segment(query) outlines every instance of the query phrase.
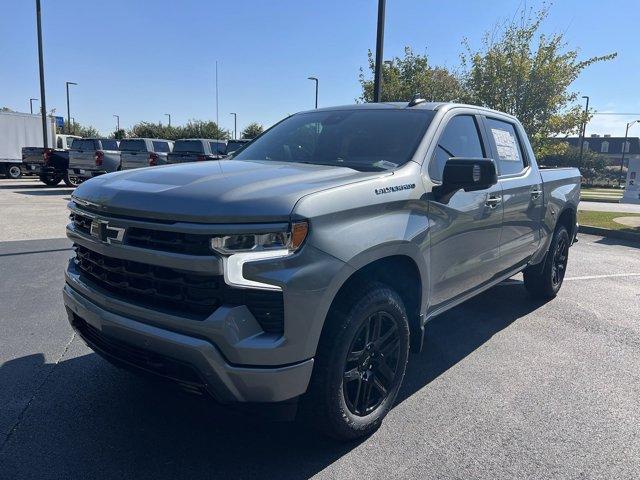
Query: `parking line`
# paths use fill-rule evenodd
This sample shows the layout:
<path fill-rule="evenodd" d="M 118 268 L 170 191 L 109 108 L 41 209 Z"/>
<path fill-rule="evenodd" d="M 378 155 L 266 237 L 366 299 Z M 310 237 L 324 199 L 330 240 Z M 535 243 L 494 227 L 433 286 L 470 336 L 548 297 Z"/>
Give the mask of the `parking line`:
<path fill-rule="evenodd" d="M 563 280 L 585 280 L 605 278 L 622 277 L 640 277 L 640 273 L 623 273 L 619 274 L 611 274 L 597 275 L 585 276 L 571 277 L 567 277 Z"/>

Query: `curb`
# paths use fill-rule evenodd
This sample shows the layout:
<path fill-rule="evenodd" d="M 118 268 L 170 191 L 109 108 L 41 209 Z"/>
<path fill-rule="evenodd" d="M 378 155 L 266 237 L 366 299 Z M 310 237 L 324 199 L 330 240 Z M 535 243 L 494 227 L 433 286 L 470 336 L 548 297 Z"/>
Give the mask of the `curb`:
<path fill-rule="evenodd" d="M 596 235 L 607 237 L 616 238 L 640 243 L 640 234 L 622 231 L 614 230 L 591 226 L 585 225 L 579 225 L 578 232 L 581 233 Z"/>

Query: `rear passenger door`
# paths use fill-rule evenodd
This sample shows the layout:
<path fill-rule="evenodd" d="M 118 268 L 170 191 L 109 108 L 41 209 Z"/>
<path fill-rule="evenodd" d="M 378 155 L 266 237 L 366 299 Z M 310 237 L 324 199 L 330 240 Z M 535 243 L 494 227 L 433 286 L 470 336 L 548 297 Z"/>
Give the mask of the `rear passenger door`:
<path fill-rule="evenodd" d="M 500 254 L 501 270 L 505 272 L 513 268 L 525 264 L 537 248 L 540 241 L 540 230 L 543 211 L 543 203 L 542 182 L 539 172 L 530 158 L 530 153 L 523 142 L 524 134 L 518 125 L 505 119 L 485 116 L 484 121 L 487 136 L 493 157 L 497 163 L 499 183 L 502 188 L 502 199 L 504 215 L 500 246 Z"/>
<path fill-rule="evenodd" d="M 432 311 L 460 298 L 480 287 L 495 276 L 499 268 L 499 245 L 502 222 L 501 187 L 497 184 L 484 190 L 466 192 L 462 190 L 457 191 L 448 201 L 431 198 L 429 203 L 430 239 L 429 257 L 431 278 L 430 307 Z M 487 158 L 491 154 L 482 134 L 481 119 L 470 111 L 469 115 L 461 113 L 443 120 L 444 128 L 436 134 L 437 142 L 429 163 L 429 177 L 436 182 L 441 181 L 444 166 L 449 158 Z"/>

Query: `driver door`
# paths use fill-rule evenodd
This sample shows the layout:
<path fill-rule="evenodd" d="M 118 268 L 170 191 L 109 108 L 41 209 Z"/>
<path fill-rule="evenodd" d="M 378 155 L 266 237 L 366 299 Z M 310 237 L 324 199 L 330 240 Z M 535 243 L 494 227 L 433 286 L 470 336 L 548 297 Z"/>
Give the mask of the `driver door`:
<path fill-rule="evenodd" d="M 499 249 L 503 215 L 501 185 L 497 184 L 483 190 L 467 192 L 459 190 L 447 201 L 437 201 L 433 196 L 429 202 L 429 215 L 431 226 L 430 258 L 431 288 L 430 309 L 435 310 L 461 298 L 492 280 L 499 270 Z M 481 132 L 481 119 L 473 113 L 456 115 L 446 120 L 439 136 L 429 164 L 429 175 L 433 181 L 441 181 L 445 163 L 450 158 L 487 158 L 490 151 Z"/>

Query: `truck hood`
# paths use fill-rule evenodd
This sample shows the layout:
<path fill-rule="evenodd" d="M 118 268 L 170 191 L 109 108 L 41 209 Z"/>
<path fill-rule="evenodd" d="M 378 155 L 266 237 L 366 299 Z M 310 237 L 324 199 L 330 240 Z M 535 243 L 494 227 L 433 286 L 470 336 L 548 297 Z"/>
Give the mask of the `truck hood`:
<path fill-rule="evenodd" d="M 92 209 L 108 213 L 151 219 L 208 223 L 270 222 L 288 221 L 296 202 L 304 196 L 318 191 L 389 174 L 384 172 L 360 172 L 349 168 L 274 161 L 221 160 L 162 166 L 113 173 L 96 177 L 81 184 L 73 193 L 73 198 L 82 204 L 88 204 Z"/>

